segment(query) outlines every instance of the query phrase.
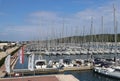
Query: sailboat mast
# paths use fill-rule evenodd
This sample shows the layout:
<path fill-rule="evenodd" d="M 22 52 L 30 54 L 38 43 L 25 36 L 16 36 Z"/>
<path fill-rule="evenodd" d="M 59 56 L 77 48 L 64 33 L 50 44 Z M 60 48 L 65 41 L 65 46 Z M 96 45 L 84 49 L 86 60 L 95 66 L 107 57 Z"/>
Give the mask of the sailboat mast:
<path fill-rule="evenodd" d="M 113 4 L 113 9 L 114 13 L 113 11 L 114 21 L 114 31 L 115 37 L 114 35 L 115 39 L 114 37 L 115 41 L 115 47 L 117 44 L 117 32 L 116 19 L 116 10 Z"/>
<path fill-rule="evenodd" d="M 104 40 L 104 32 L 103 21 L 103 16 L 102 15 L 101 20 L 102 32 L 102 44 Z"/>
<path fill-rule="evenodd" d="M 89 42 L 93 42 L 93 17 L 91 17 L 91 27 L 90 31 L 91 41 Z"/>
<path fill-rule="evenodd" d="M 102 15 L 101 20 L 102 32 L 102 42 L 101 40 L 102 44 L 103 49 L 102 47 L 103 50 L 102 51 L 104 55 L 105 46 L 104 48 L 105 45 L 104 42 L 104 27 L 103 23 L 104 25 L 103 21 L 103 17 Z"/>
<path fill-rule="evenodd" d="M 116 59 L 117 55 L 116 57 L 117 53 L 117 31 L 116 18 L 116 10 L 114 6 L 114 3 L 113 6 L 113 10 L 114 22 L 114 34 L 115 46 L 115 58 L 114 59 L 116 63 Z"/>
<path fill-rule="evenodd" d="M 90 53 L 90 60 L 92 57 L 92 53 L 89 52 L 92 51 L 93 45 L 93 17 L 91 17 L 91 22 L 90 35 L 90 39 L 88 40 L 90 40 L 89 44 L 88 53 Z"/>

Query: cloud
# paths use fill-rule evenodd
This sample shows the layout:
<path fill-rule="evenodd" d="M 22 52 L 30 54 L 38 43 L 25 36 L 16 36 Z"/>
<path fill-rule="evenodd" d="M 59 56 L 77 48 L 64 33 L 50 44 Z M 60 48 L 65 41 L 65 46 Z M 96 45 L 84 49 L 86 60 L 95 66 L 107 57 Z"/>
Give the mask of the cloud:
<path fill-rule="evenodd" d="M 35 33 L 39 31 L 40 30 L 35 27 L 35 26 L 21 25 L 23 26 L 12 25 L 10 26 L 6 26 L 5 29 L 3 29 L 0 33 L 1 38 L 2 36 L 1 40 L 2 38 L 5 39 L 12 40 L 10 39 L 17 40 L 24 40 L 22 39 L 26 40 L 30 40 L 34 38 L 32 37 L 36 38 L 36 35 L 38 38 L 38 34 L 37 36 L 38 33 Z"/>
<path fill-rule="evenodd" d="M 45 24 L 49 24 L 59 22 L 61 21 L 61 19 L 58 13 L 54 12 L 42 11 L 37 11 L 39 12 L 34 12 L 30 14 L 29 13 L 29 17 L 26 21 L 30 22 L 30 23 L 38 25 Z"/>
<path fill-rule="evenodd" d="M 50 19 L 48 18 L 53 19 L 57 17 L 57 14 L 53 12 L 51 12 L 39 11 L 40 12 L 35 12 L 30 14 L 30 16 L 37 17 L 38 17 L 42 18 L 40 17 L 45 18 L 46 18 Z"/>
<path fill-rule="evenodd" d="M 34 12 L 30 14 L 29 15 L 28 19 L 24 21 L 28 21 L 27 22 L 32 24 L 32 25 L 37 27 L 38 28 L 39 28 L 40 32 L 41 32 L 44 34 L 42 35 L 46 37 L 48 33 L 49 36 L 52 36 L 53 33 L 52 32 L 56 31 L 61 30 L 61 29 L 63 25 L 63 19 L 64 18 L 60 17 L 60 14 L 56 12 L 42 11 L 37 11 L 39 12 Z"/>

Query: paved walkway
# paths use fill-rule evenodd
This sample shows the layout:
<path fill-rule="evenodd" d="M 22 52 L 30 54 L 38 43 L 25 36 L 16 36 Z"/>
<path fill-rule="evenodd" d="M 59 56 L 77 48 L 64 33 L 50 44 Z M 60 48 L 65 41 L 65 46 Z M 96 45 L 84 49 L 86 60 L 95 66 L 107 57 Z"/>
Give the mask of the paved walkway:
<path fill-rule="evenodd" d="M 0 52 L 0 60 L 5 57 L 9 54 L 11 54 L 11 52 L 12 52 L 18 48 L 19 47 L 13 47 L 15 48 L 8 49 L 6 54 L 6 52 Z M 6 74 L 5 69 L 5 65 L 3 64 L 0 68 L 0 77 L 4 77 Z M 12 61 L 15 59 L 11 59 L 11 65 L 12 64 L 14 63 Z M 16 57 L 16 54 L 13 56 Z"/>
<path fill-rule="evenodd" d="M 72 75 L 56 75 L 56 76 L 59 80 L 60 81 L 80 81 L 77 79 Z"/>
<path fill-rule="evenodd" d="M 80 81 L 77 79 L 72 75 L 67 75 L 61 74 L 63 75 L 59 74 L 61 75 L 55 75 L 41 76 L 35 76 L 21 77 L 11 78 L 7 78 L 5 79 L 6 78 L 1 78 L 0 81 Z"/>
<path fill-rule="evenodd" d="M 26 77 L 22 78 L 24 77 L 20 78 L 15 78 L 9 79 L 11 78 L 5 79 L 0 79 L 0 81 L 60 81 L 54 76 L 43 76 L 41 77 Z"/>
<path fill-rule="evenodd" d="M 11 48 L 10 48 L 5 51 L 7 52 L 0 52 L 0 60 L 5 57 L 9 54 L 10 54 L 19 47 L 16 47 L 18 46 Z"/>

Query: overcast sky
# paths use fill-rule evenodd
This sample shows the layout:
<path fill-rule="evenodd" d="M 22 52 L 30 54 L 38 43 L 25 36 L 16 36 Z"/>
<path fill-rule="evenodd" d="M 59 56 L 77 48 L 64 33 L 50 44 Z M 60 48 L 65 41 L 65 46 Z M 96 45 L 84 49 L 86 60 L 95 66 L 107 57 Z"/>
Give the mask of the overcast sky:
<path fill-rule="evenodd" d="M 91 17 L 93 17 L 93 34 L 95 34 L 102 33 L 101 22 L 101 16 L 103 16 L 104 20 L 104 33 L 114 33 L 113 20 L 113 4 L 115 5 L 116 11 L 116 19 L 118 22 L 118 33 L 120 33 L 120 0 L 0 0 L 0 40 L 16 40 L 14 41 L 21 40 L 27 40 L 40 39 L 44 39 L 58 37 L 63 36 L 78 35 L 89 34 L 91 25 Z"/>

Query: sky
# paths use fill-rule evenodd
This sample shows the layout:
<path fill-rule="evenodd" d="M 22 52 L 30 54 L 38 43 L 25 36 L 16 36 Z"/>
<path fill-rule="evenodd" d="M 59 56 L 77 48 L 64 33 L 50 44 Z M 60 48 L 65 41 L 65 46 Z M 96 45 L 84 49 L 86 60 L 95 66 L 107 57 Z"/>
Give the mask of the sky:
<path fill-rule="evenodd" d="M 117 28 L 118 26 L 117 32 L 120 33 L 120 27 L 119 29 L 120 23 L 120 0 L 0 0 L 0 40 L 17 41 L 34 40 L 38 40 L 38 39 L 42 40 L 43 39 L 56 38 L 68 36 L 81 35 L 86 35 L 90 34 L 91 24 L 91 18 L 93 18 L 93 29 L 92 34 L 109 33 L 114 33 L 113 13 L 113 3 L 114 5 L 116 10 L 116 14 Z M 103 25 L 104 29 L 102 32 L 101 22 L 101 18 L 103 15 Z"/>

